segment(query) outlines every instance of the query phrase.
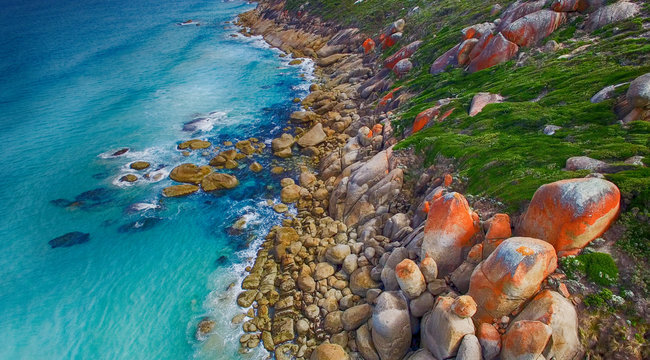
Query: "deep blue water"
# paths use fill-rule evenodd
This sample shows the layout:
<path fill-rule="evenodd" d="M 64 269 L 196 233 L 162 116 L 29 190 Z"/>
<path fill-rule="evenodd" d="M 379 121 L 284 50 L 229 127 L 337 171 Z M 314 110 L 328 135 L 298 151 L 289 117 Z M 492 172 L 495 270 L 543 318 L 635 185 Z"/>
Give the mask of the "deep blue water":
<path fill-rule="evenodd" d="M 253 6 L 241 1 L 197 0 L 56 0 L 14 1 L 0 0 L 0 80 L 0 138 L 3 144 L 0 177 L 0 329 L 0 359 L 106 359 L 261 358 L 261 351 L 238 355 L 238 327 L 230 325 L 230 318 L 238 312 L 235 303 L 239 279 L 261 236 L 280 219 L 265 202 L 278 194 L 266 185 L 279 183 L 269 175 L 269 153 L 257 158 L 267 170 L 255 175 L 245 167 L 235 171 L 242 184 L 236 189 L 220 195 L 197 194 L 181 199 L 162 199 L 161 189 L 173 183 L 166 176 L 173 167 L 184 162 L 206 164 L 209 158 L 196 151 L 186 158 L 175 148 L 179 142 L 193 138 L 209 139 L 220 147 L 224 140 L 236 141 L 252 136 L 267 142 L 282 131 L 294 97 L 304 95 L 306 67 L 289 67 L 276 50 L 269 49 L 258 40 L 231 36 L 236 30 L 225 22 Z M 90 241 L 69 247 L 52 248 L 47 241 L 72 231 L 90 233 Z M 218 320 L 214 335 L 202 342 L 193 338 L 197 322 L 206 315 Z M 207 116 L 204 128 L 193 134 L 182 130 L 184 122 Z M 249 220 L 243 234 L 233 234 L 227 229 L 242 216 Z M 135 160 L 151 161 L 153 168 L 138 172 L 127 168 Z M 118 181 L 126 173 L 136 173 L 141 179 L 130 187 Z M 159 207 L 142 211 L 128 211 L 133 203 L 148 203 Z M 175 24 L 188 18 L 200 22 L 201 26 L 179 26 Z M 132 149 L 122 157 L 107 156 L 124 146 Z M 159 182 L 143 179 L 145 172 L 164 177 Z"/>

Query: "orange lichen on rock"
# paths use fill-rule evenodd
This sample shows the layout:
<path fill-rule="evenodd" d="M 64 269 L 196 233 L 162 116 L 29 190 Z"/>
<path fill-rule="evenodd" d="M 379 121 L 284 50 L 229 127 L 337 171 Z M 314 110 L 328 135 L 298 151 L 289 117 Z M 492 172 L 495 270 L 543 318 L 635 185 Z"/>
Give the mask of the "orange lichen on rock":
<path fill-rule="evenodd" d="M 543 280 L 557 268 L 557 256 L 552 246 L 546 242 L 538 239 L 522 237 L 513 237 L 502 242 L 484 261 L 479 264 L 471 276 L 468 294 L 477 301 L 478 309 L 475 319 L 479 321 L 488 322 L 494 318 L 499 318 L 512 312 L 538 291 Z"/>
<path fill-rule="evenodd" d="M 444 276 L 450 273 L 463 262 L 463 253 L 472 246 L 471 240 L 479 229 L 478 223 L 473 216 L 473 212 L 464 196 L 456 192 L 452 192 L 438 198 L 431 203 L 424 229 L 424 237 L 421 250 L 423 259 L 427 254 L 436 261 L 440 275 Z"/>
<path fill-rule="evenodd" d="M 550 327 L 542 322 L 536 321 L 523 320 L 515 322 L 511 325 L 506 333 L 503 337 L 501 356 L 501 360 L 530 359 L 537 359 L 543 352 L 551 336 L 552 331 Z"/>
<path fill-rule="evenodd" d="M 474 72 L 482 70 L 504 62 L 509 60 L 515 56 L 519 49 L 518 45 L 506 39 L 503 35 L 500 33 L 493 37 L 477 57 L 471 60 L 468 69 L 469 72 Z"/>
<path fill-rule="evenodd" d="M 620 205 L 620 190 L 612 183 L 603 179 L 593 178 L 563 180 L 544 185 L 537 190 L 516 231 L 518 235 L 538 238 L 546 241 L 554 246 L 559 256 L 563 256 L 576 254 L 590 242 L 604 233 L 615 220 L 618 214 Z"/>
<path fill-rule="evenodd" d="M 362 45 L 364 50 L 364 53 L 367 54 L 374 50 L 375 48 L 375 41 L 370 38 L 369 38 L 365 40 Z"/>
<path fill-rule="evenodd" d="M 566 13 L 549 10 L 539 10 L 523 17 L 515 21 L 502 31 L 503 36 L 508 40 L 520 46 L 525 47 L 534 45 L 549 35 L 565 22 L 567 17 Z"/>
<path fill-rule="evenodd" d="M 412 129 L 412 133 L 415 133 L 423 129 L 434 117 L 438 116 L 440 110 L 440 106 L 438 105 L 420 112 L 416 117 Z"/>

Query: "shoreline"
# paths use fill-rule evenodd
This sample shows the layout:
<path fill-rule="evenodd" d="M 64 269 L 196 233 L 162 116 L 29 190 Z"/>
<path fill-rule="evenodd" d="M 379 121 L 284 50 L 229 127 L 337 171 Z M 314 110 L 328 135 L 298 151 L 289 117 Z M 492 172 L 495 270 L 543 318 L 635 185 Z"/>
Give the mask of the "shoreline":
<path fill-rule="evenodd" d="M 606 232 L 618 214 L 621 195 L 616 185 L 597 176 L 560 180 L 540 186 L 525 211 L 507 215 L 504 204 L 491 198 L 463 196 L 468 180 L 458 176 L 455 161 L 438 156 L 433 165 L 423 168 L 424 159 L 411 148 L 392 151 L 398 140 L 392 127 L 393 110 L 414 95 L 393 86 L 414 65 L 408 60 L 421 46 L 420 39 L 405 45 L 384 60 L 373 39 L 357 29 L 322 23 L 319 18 L 299 13 L 297 19 L 284 9 L 284 1 L 260 1 L 256 9 L 240 14 L 237 23 L 245 36 L 260 35 L 269 45 L 297 58 L 290 63 L 297 64 L 304 57 L 314 60 L 316 82 L 305 99 L 296 99 L 304 109 L 289 116 L 297 134 L 284 134 L 272 142 L 274 155 L 286 159 L 298 151 L 308 156 L 297 179 L 282 179 L 281 202 L 297 208 L 297 215 L 270 229 L 245 280 L 236 303 L 247 312 L 240 341 L 242 353 L 261 345 L 278 359 L 440 359 L 454 357 L 469 359 L 522 356 L 568 359 L 578 358 L 585 351 L 581 332 L 586 310 L 580 294 L 584 286 L 566 273 L 566 262 L 585 249 L 584 256 L 613 246 Z M 440 99 L 416 116 L 415 123 L 399 139 L 449 117 L 456 108 L 449 106 L 454 99 Z M 380 34 L 382 49 L 393 47 L 392 38 L 404 29 L 404 19 L 394 20 Z M 477 93 L 468 111 L 472 117 L 487 104 L 504 101 L 490 93 Z M 599 220 L 565 236 L 563 226 L 574 226 L 584 214 Z M 527 333 L 539 338 L 540 348 L 534 351 L 521 345 Z M 585 196 L 606 210 L 583 206 Z M 545 218 L 544 211 L 560 214 Z M 561 196 L 560 204 L 549 200 Z"/>

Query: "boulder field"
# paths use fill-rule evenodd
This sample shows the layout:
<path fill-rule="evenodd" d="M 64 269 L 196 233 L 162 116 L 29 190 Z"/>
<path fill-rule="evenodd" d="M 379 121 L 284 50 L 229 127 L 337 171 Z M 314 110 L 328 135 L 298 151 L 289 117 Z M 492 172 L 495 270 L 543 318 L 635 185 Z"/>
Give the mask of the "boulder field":
<path fill-rule="evenodd" d="M 410 95 L 400 88 L 390 90 L 395 77 L 411 70 L 407 63 L 416 61 L 421 42 L 411 42 L 379 62 L 375 52 L 393 47 L 408 28 L 402 19 L 392 22 L 374 39 L 355 29 L 332 29 L 307 16 L 301 22 L 309 26 L 286 26 L 287 15 L 277 3 L 263 2 L 255 9 L 239 16 L 244 35 L 261 35 L 267 42 L 294 56 L 315 58 L 318 82 L 300 102 L 302 109 L 291 114 L 288 120 L 300 127 L 294 135 L 287 132 L 270 142 L 275 160 L 303 164 L 299 174 L 289 174 L 278 182 L 283 222 L 270 230 L 244 280 L 236 302 L 242 309 L 232 322 L 242 324 L 241 352 L 261 345 L 279 359 L 356 359 L 375 360 L 428 359 L 576 359 L 582 353 L 575 299 L 566 289 L 566 276 L 558 270 L 558 263 L 564 257 L 577 254 L 607 230 L 619 214 L 621 195 L 615 184 L 597 177 L 577 178 L 548 183 L 536 190 L 523 214 L 498 212 L 463 193 L 463 179 L 446 163 L 437 164 L 422 172 L 417 172 L 419 158 L 404 150 L 397 150 L 393 110 Z M 480 23 L 463 29 L 461 42 L 432 64 L 431 73 L 444 72 L 450 66 L 461 66 L 475 72 L 515 57 L 521 48 L 529 48 L 551 34 L 573 14 L 592 6 L 584 1 L 517 2 L 504 10 L 500 23 Z M 401 129 L 412 134 L 447 118 L 454 110 L 449 99 L 420 112 L 412 129 Z M 476 92 L 468 113 L 477 117 L 486 106 L 507 100 L 499 94 Z M 634 87 L 632 104 L 646 108 L 644 87 Z M 217 176 L 188 167 L 192 179 Z"/>

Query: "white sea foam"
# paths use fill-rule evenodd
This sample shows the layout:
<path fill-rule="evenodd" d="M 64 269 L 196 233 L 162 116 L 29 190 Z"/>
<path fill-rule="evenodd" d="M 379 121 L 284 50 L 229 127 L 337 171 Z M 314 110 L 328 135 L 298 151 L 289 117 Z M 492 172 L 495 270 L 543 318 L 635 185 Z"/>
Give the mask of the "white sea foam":
<path fill-rule="evenodd" d="M 129 210 L 134 211 L 143 211 L 152 209 L 156 209 L 160 208 L 160 205 L 153 203 L 149 203 L 142 202 L 138 203 L 135 203 L 129 206 Z"/>
<path fill-rule="evenodd" d="M 227 113 L 222 111 L 216 111 L 212 112 L 205 116 L 200 116 L 184 124 L 183 129 L 184 131 L 193 132 L 200 131 L 204 132 L 208 132 L 212 130 L 217 123 L 223 122 L 227 117 Z"/>

